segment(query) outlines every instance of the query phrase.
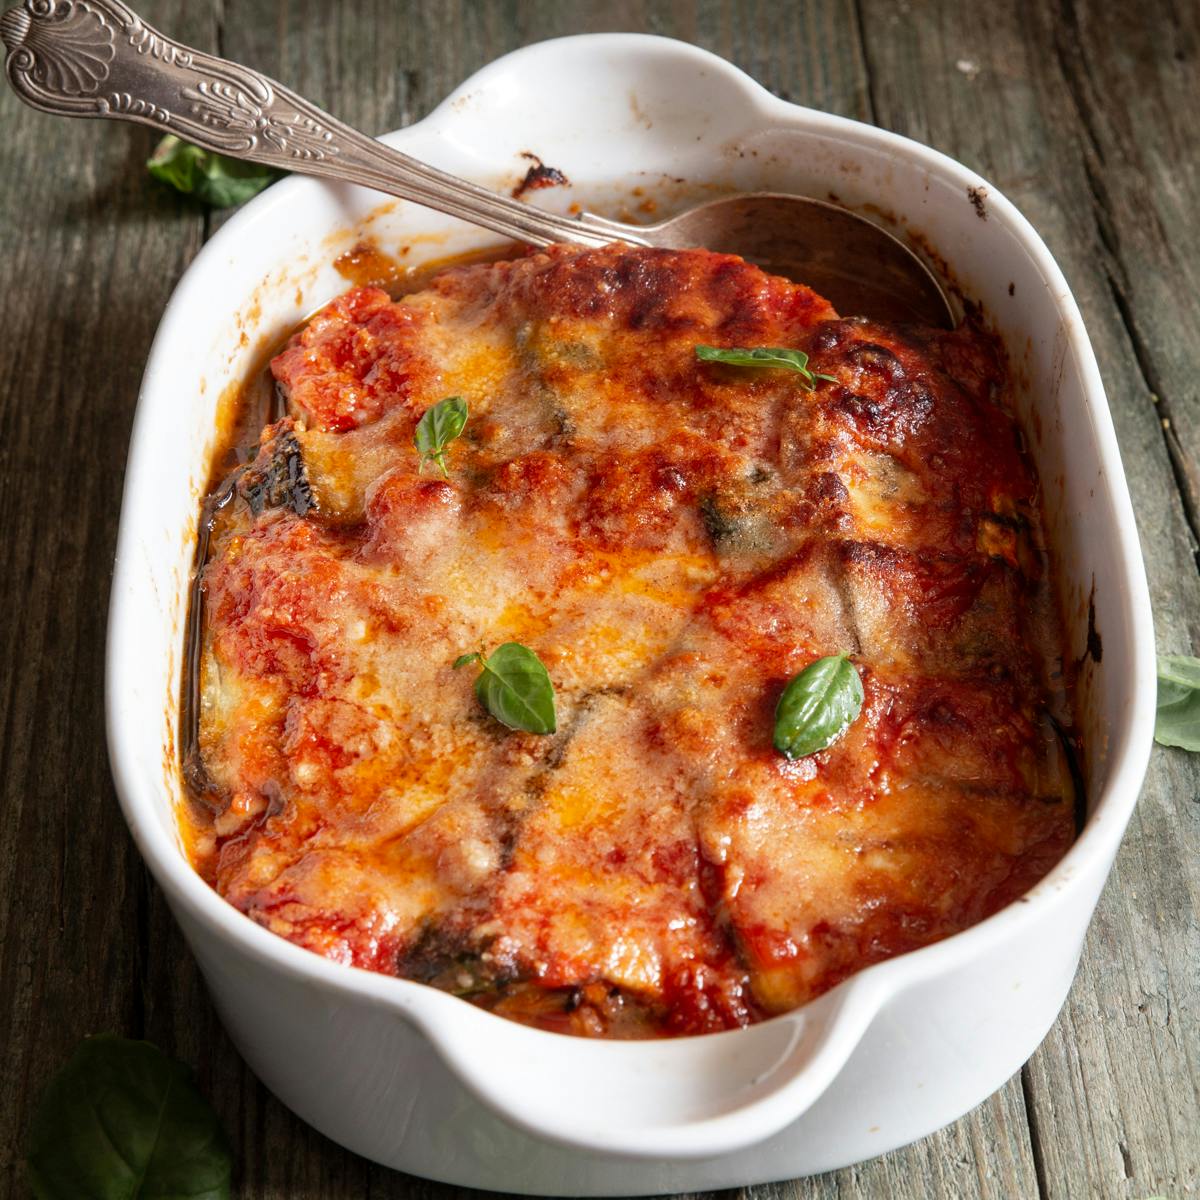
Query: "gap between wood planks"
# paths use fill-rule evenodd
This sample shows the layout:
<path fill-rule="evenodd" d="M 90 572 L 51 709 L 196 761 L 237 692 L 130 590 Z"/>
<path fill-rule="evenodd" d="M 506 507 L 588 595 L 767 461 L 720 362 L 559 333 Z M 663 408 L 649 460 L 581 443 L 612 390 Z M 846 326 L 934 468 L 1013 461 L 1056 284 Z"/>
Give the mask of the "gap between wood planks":
<path fill-rule="evenodd" d="M 853 0 L 853 7 L 858 43 L 864 71 L 869 120 L 874 125 L 878 125 L 879 106 L 877 100 L 875 82 L 875 70 L 871 60 L 870 48 L 866 33 L 866 21 L 863 9 L 863 0 Z"/>
<path fill-rule="evenodd" d="M 1028 1065 L 1023 1065 L 1020 1071 L 1021 1092 L 1028 1130 L 1039 1200 L 1048 1200 L 1049 1192 L 1045 1162 L 1042 1144 L 1042 1135 L 1033 1098 L 1033 1084 Z"/>

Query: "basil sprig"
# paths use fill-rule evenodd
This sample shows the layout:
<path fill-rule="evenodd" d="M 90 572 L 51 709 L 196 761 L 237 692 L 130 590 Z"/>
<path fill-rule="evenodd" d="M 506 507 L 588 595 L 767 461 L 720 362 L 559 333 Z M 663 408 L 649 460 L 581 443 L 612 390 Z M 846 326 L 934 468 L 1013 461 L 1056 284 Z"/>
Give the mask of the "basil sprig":
<path fill-rule="evenodd" d="M 548 672 L 535 653 L 518 642 L 503 643 L 489 658 L 481 652 L 466 653 L 458 657 L 452 665 L 455 670 L 469 663 L 478 662 L 482 669 L 474 684 L 475 695 L 492 716 L 509 728 L 537 734 L 547 734 L 556 732 L 555 694 Z"/>
<path fill-rule="evenodd" d="M 801 386 L 810 391 L 815 390 L 817 380 L 837 382 L 836 378 L 827 374 L 815 373 L 808 368 L 809 356 L 803 351 L 795 349 L 766 347 L 746 348 L 719 348 L 708 345 L 698 344 L 693 347 L 697 358 L 702 361 L 741 367 L 768 367 L 788 369 L 798 374 Z"/>
<path fill-rule="evenodd" d="M 778 702 L 775 714 L 774 747 L 786 757 L 792 759 L 812 754 L 830 746 L 859 715 L 864 701 L 864 691 L 858 671 L 844 654 L 817 659 L 789 681 Z"/>
<path fill-rule="evenodd" d="M 200 148 L 168 134 L 160 142 L 145 166 L 154 177 L 183 193 L 192 195 L 210 206 L 218 208 L 234 206 L 248 200 L 282 176 L 280 172 L 263 165 L 232 159 Z"/>
<path fill-rule="evenodd" d="M 1158 656 L 1158 687 L 1155 738 L 1162 745 L 1178 747 L 1200 753 L 1200 659 L 1188 656 Z"/>
<path fill-rule="evenodd" d="M 233 1158 L 215 1113 L 196 1089 L 189 1069 L 148 1043 L 103 1035 L 85 1039 L 46 1088 L 34 1116 L 27 1152 L 28 1181 L 37 1200 L 172 1200 L 229 1200 Z"/>
<path fill-rule="evenodd" d="M 445 462 L 445 450 L 447 445 L 462 433 L 468 417 L 468 408 L 462 397 L 454 396 L 445 399 L 431 406 L 422 416 L 416 427 L 413 442 L 421 457 L 421 467 L 427 461 L 433 460 L 442 471 L 444 477 L 449 477 Z"/>

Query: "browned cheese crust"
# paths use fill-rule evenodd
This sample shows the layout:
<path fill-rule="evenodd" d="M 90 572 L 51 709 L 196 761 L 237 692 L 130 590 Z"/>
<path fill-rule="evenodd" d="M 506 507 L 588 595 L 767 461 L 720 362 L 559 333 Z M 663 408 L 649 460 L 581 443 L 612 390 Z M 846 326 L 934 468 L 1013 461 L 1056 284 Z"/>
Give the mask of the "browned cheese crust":
<path fill-rule="evenodd" d="M 1074 836 L 1072 780 L 1047 707 L 1061 647 L 1044 576 L 1037 484 L 1007 405 L 1005 367 L 994 340 L 977 332 L 900 329 L 837 316 L 820 296 L 726 255 L 613 247 L 594 252 L 561 247 L 512 261 L 448 270 L 423 291 L 394 300 L 378 289 L 356 288 L 321 310 L 272 363 L 291 415 L 264 431 L 258 455 L 218 519 L 203 576 L 200 755 L 211 786 L 199 818 L 196 864 L 224 897 L 269 930 L 339 962 L 423 980 L 544 1028 L 619 1036 L 699 1032 L 740 1025 L 800 1005 L 866 965 L 958 932 L 1020 896 L 1062 856 Z M 850 653 L 866 688 L 863 714 L 830 749 L 791 762 L 772 749 L 773 711 L 786 680 L 818 657 Z M 536 650 L 557 688 L 558 733 L 542 736 L 506 730 L 481 708 L 455 656 L 512 640 Z M 793 372 L 699 363 L 695 344 L 802 348 L 826 380 L 807 391 Z M 429 405 L 454 394 L 468 401 L 469 424 L 447 451 L 448 479 L 418 461 L 414 426 Z"/>

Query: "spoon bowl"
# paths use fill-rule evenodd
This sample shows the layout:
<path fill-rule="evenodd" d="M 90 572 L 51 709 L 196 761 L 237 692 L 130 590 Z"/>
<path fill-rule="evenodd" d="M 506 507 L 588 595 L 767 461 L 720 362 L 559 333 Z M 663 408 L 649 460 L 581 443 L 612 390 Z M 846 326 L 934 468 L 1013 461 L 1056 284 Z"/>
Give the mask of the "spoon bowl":
<path fill-rule="evenodd" d="M 696 247 L 737 255 L 771 272 L 804 284 L 828 299 L 840 313 L 887 321 L 955 327 L 955 313 L 934 272 L 903 242 L 866 218 L 834 204 L 810 198 L 780 193 L 746 193 L 708 201 L 655 225 L 633 228 L 585 214 L 586 222 L 611 228 L 616 236 L 650 245 L 678 249 Z"/>

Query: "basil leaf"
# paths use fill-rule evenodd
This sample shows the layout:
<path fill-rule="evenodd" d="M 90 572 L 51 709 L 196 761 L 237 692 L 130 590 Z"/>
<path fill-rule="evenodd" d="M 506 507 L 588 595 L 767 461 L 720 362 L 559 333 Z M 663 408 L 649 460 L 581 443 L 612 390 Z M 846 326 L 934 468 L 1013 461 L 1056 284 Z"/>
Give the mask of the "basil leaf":
<path fill-rule="evenodd" d="M 194 1087 L 190 1070 L 149 1043 L 103 1035 L 85 1039 L 46 1089 L 34 1117 L 27 1153 L 28 1178 L 35 1196 L 47 1200 L 229 1200 L 232 1157 L 215 1113 Z"/>
<path fill-rule="evenodd" d="M 152 175 L 183 193 L 193 195 L 202 202 L 218 208 L 236 205 L 248 200 L 281 177 L 281 173 L 263 165 L 232 159 L 200 148 L 168 134 L 160 142 L 146 165 Z"/>
<path fill-rule="evenodd" d="M 1167 682 L 1188 692 L 1200 690 L 1200 658 L 1188 656 L 1160 655 L 1158 659 L 1158 676 L 1160 683 Z"/>
<path fill-rule="evenodd" d="M 483 668 L 474 685 L 475 695 L 491 715 L 509 728 L 537 734 L 548 734 L 556 731 L 555 696 L 553 686 L 545 667 L 535 653 L 518 642 L 503 643 L 489 658 L 478 653 L 462 654 L 453 665 L 457 669 L 469 662 L 478 661 Z"/>
<path fill-rule="evenodd" d="M 786 757 L 792 759 L 812 754 L 831 745 L 859 715 L 864 701 L 864 692 L 858 671 L 844 654 L 817 659 L 793 678 L 786 686 L 777 705 L 775 715 L 774 747 Z"/>
<path fill-rule="evenodd" d="M 817 379 L 838 382 L 835 378 L 829 375 L 811 372 L 808 367 L 809 356 L 803 351 L 794 349 L 762 347 L 754 348 L 733 348 L 723 349 L 698 343 L 694 348 L 696 357 L 702 361 L 722 363 L 726 365 L 744 367 L 772 367 L 789 369 L 799 374 L 802 386 L 807 390 L 814 390 Z"/>
<path fill-rule="evenodd" d="M 447 398 L 431 406 L 423 415 L 417 425 L 413 441 L 416 448 L 421 455 L 421 465 L 430 460 L 436 462 L 444 476 L 448 477 L 444 456 L 446 446 L 463 432 L 468 416 L 468 409 L 464 399 L 456 396 Z"/>
<path fill-rule="evenodd" d="M 1155 732 L 1155 740 L 1163 745 L 1177 747 L 1200 753 L 1200 659 L 1188 656 L 1158 656 L 1158 697 Z"/>

